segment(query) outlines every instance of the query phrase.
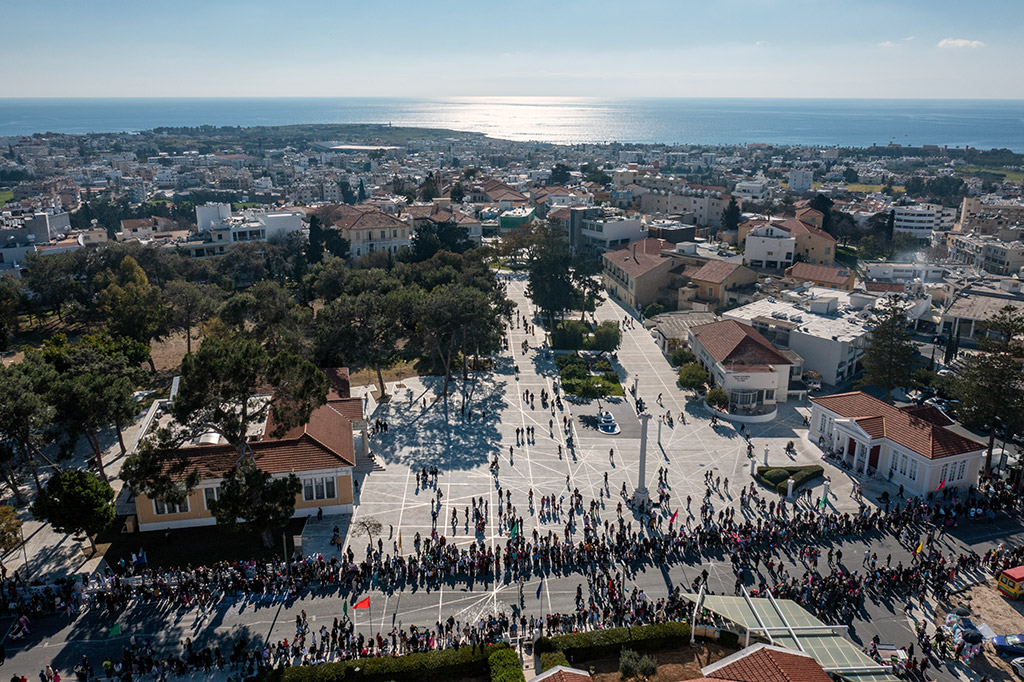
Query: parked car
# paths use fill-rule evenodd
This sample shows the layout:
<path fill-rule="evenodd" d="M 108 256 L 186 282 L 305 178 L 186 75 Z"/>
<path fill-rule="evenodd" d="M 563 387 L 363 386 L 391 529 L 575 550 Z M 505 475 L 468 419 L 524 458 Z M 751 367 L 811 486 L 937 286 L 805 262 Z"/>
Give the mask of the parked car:
<path fill-rule="evenodd" d="M 1013 659 L 1010 663 L 1011 667 L 1019 678 L 1024 679 L 1024 657 L 1022 657 Z"/>
<path fill-rule="evenodd" d="M 1014 635 L 998 635 L 992 639 L 992 644 L 999 655 L 1010 657 L 1024 657 L 1024 634 L 1018 634 Z"/>

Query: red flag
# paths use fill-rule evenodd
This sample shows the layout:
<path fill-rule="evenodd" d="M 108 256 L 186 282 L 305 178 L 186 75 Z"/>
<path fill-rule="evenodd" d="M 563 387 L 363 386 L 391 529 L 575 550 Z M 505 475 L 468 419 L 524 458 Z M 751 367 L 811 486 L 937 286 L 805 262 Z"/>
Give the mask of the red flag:
<path fill-rule="evenodd" d="M 679 513 L 679 512 L 678 508 L 673 514 L 670 520 L 670 523 L 674 523 Z"/>
<path fill-rule="evenodd" d="M 936 490 L 942 490 L 945 486 L 946 482 L 945 479 L 943 479 L 938 486 Z"/>
<path fill-rule="evenodd" d="M 353 608 L 357 610 L 360 609 L 370 609 L 370 601 L 368 596 L 354 605 Z"/>

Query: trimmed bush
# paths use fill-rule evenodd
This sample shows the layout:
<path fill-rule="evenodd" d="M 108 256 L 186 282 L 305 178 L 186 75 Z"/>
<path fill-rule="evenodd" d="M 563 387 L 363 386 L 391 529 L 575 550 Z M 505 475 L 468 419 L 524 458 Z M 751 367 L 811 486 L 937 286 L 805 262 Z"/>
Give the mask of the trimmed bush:
<path fill-rule="evenodd" d="M 494 652 L 488 659 L 488 664 L 490 668 L 490 678 L 491 682 L 525 682 L 525 678 L 518 655 L 512 649 L 505 649 Z"/>
<path fill-rule="evenodd" d="M 788 492 L 788 478 L 794 478 L 794 491 L 798 489 L 803 485 L 814 480 L 823 475 L 824 469 L 819 465 L 810 465 L 806 466 L 772 467 L 758 466 L 755 478 L 764 485 L 783 495 Z"/>
<path fill-rule="evenodd" d="M 665 312 L 666 310 L 665 306 L 659 303 L 652 303 L 644 308 L 643 313 L 644 318 L 650 318 Z"/>
<path fill-rule="evenodd" d="M 590 344 L 591 349 L 612 352 L 618 348 L 621 342 L 621 331 L 617 322 L 609 320 L 598 323 L 594 331 L 593 339 Z"/>
<path fill-rule="evenodd" d="M 605 358 L 600 358 L 593 363 L 593 371 L 600 373 L 615 373 L 614 369 L 609 361 Z"/>
<path fill-rule="evenodd" d="M 770 468 L 765 470 L 763 474 L 759 475 L 774 487 L 788 479 L 790 475 L 787 470 L 778 468 Z"/>
<path fill-rule="evenodd" d="M 508 650 L 508 646 L 504 643 L 480 647 L 463 646 L 458 649 L 446 649 L 395 657 L 358 659 L 334 663 L 324 663 L 313 666 L 302 666 L 270 670 L 261 677 L 261 682 L 340 682 L 357 679 L 363 682 L 388 682 L 392 680 L 410 680 L 421 681 L 460 677 L 478 677 L 489 673 L 489 657 L 499 651 Z"/>
<path fill-rule="evenodd" d="M 707 392 L 707 402 L 711 405 L 718 408 L 725 408 L 728 404 L 729 400 L 728 395 L 724 390 L 718 387 L 716 387 Z"/>
<path fill-rule="evenodd" d="M 670 356 L 669 355 L 670 362 L 673 366 L 680 367 L 686 364 L 697 362 L 697 357 L 684 346 L 678 346 L 672 350 Z"/>
<path fill-rule="evenodd" d="M 537 652 L 562 652 L 569 659 L 575 661 L 591 659 L 614 654 L 626 647 L 639 651 L 658 649 L 670 646 L 681 646 L 689 643 L 691 631 L 688 623 L 671 622 L 650 625 L 607 629 L 561 635 L 550 638 L 541 638 L 536 645 Z"/>
<path fill-rule="evenodd" d="M 584 324 L 575 320 L 564 320 L 556 325 L 555 329 L 551 335 L 552 345 L 554 349 L 561 350 L 581 350 L 584 346 L 584 341 L 589 333 L 589 328 Z"/>
<path fill-rule="evenodd" d="M 640 663 L 641 657 L 639 653 L 631 649 L 623 649 L 620 655 L 619 668 L 619 672 L 623 680 L 630 680 L 638 676 L 640 672 Z"/>
<path fill-rule="evenodd" d="M 540 654 L 541 673 L 559 665 L 568 667 L 572 667 L 566 656 L 562 651 L 549 651 Z"/>

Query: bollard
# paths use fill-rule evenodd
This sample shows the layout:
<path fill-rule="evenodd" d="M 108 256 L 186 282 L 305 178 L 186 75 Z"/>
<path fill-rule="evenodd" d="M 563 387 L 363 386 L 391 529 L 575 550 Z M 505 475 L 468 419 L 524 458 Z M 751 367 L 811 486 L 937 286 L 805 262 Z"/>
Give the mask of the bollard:
<path fill-rule="evenodd" d="M 764 448 L 764 465 L 767 466 L 769 465 L 769 447 L 767 443 Z"/>
<path fill-rule="evenodd" d="M 793 494 L 794 480 L 792 477 L 787 480 L 787 499 L 791 499 Z"/>
<path fill-rule="evenodd" d="M 750 474 L 752 477 L 756 475 L 756 460 L 752 457 L 750 460 Z"/>

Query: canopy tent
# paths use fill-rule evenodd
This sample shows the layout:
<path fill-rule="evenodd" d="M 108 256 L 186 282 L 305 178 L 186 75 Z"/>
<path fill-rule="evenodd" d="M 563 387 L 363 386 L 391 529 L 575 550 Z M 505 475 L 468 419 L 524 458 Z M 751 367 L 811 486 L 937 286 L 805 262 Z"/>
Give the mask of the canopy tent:
<path fill-rule="evenodd" d="M 683 594 L 685 598 L 694 604 L 693 621 L 695 625 L 702 609 L 711 612 L 718 619 L 745 638 L 744 646 L 749 646 L 752 635 L 778 646 L 805 653 L 813 657 L 825 671 L 852 682 L 899 682 L 888 666 L 879 664 L 844 636 L 849 626 L 843 625 L 826 625 L 790 599 L 777 600 L 768 592 L 766 597 L 750 597 L 744 588 L 742 596 L 707 595 L 703 589 L 697 594 Z"/>

